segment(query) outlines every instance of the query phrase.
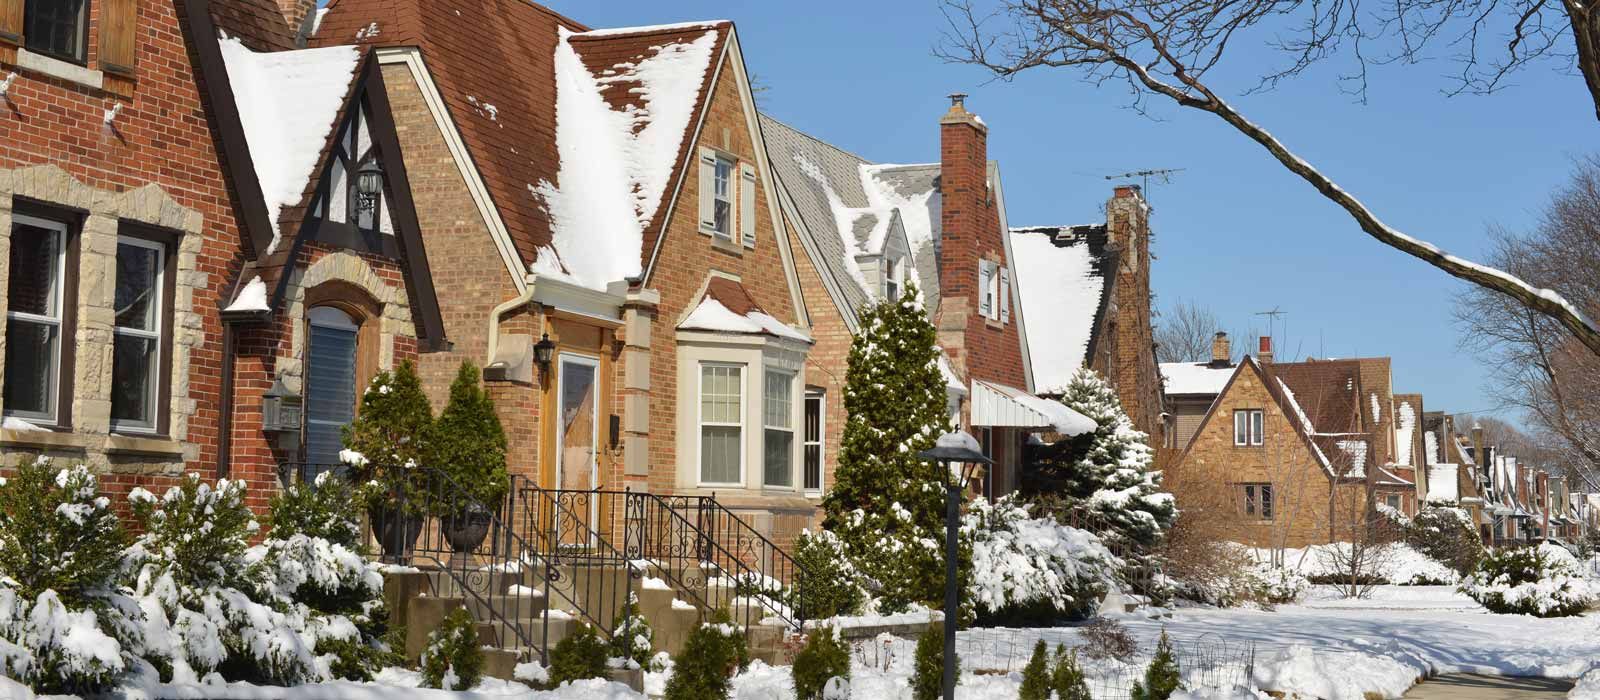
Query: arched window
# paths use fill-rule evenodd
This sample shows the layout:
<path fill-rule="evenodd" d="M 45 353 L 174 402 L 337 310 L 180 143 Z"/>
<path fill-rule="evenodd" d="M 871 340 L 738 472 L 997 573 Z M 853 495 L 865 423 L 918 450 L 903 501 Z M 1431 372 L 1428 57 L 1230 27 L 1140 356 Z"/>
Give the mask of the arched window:
<path fill-rule="evenodd" d="M 307 312 L 307 346 L 305 355 L 304 428 L 304 460 L 315 465 L 337 464 L 342 446 L 342 429 L 354 419 L 357 395 L 358 370 L 357 355 L 361 328 L 357 319 L 342 309 L 332 306 L 316 306 Z"/>

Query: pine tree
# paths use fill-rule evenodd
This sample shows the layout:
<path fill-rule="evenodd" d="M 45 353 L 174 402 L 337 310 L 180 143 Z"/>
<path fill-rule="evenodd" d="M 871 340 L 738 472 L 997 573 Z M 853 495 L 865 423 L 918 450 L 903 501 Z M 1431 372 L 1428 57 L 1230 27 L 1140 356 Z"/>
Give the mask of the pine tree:
<path fill-rule="evenodd" d="M 430 454 L 427 464 L 448 474 L 457 486 L 470 490 L 479 503 L 491 508 L 504 496 L 509 483 L 506 466 L 507 440 L 492 399 L 479 385 L 479 368 L 469 360 L 462 363 L 451 386 L 448 403 L 435 422 L 429 446 Z"/>
<path fill-rule="evenodd" d="M 1018 700 L 1048 700 L 1052 689 L 1050 681 L 1049 657 L 1047 645 L 1043 639 L 1038 639 L 1036 643 L 1029 661 L 1023 670 L 1021 683 L 1018 696 Z"/>
<path fill-rule="evenodd" d="M 1051 687 L 1055 694 L 1055 700 L 1093 700 L 1082 670 L 1078 664 L 1076 650 L 1069 651 L 1064 644 L 1059 644 L 1056 651 L 1055 667 L 1051 677 Z"/>
<path fill-rule="evenodd" d="M 1171 495 L 1160 491 L 1160 472 L 1152 469 L 1153 450 L 1147 445 L 1147 436 L 1133 427 L 1112 387 L 1094 371 L 1084 367 L 1076 373 L 1060 401 L 1098 424 L 1095 431 L 1059 442 L 1045 449 L 1028 490 L 1059 513 L 1076 509 L 1085 511 L 1100 524 L 1094 528 L 1110 544 L 1124 544 L 1143 552 L 1153 550 L 1172 523 L 1176 513 Z"/>
<path fill-rule="evenodd" d="M 424 466 L 431 453 L 428 446 L 433 430 L 432 411 L 412 361 L 406 360 L 394 372 L 380 372 L 372 381 L 362 396 L 360 410 L 355 420 L 343 430 L 344 460 L 351 466 L 351 481 L 362 486 L 361 498 L 368 509 L 389 507 L 399 491 L 421 492 L 424 485 Z"/>
<path fill-rule="evenodd" d="M 1156 653 L 1145 673 L 1143 680 L 1135 683 L 1130 695 L 1131 700 L 1167 700 L 1179 687 L 1181 682 L 1179 668 L 1167 635 L 1164 629 L 1158 641 Z"/>
<path fill-rule="evenodd" d="M 943 598 L 943 523 L 945 474 L 940 466 L 916 457 L 949 428 L 944 383 L 938 368 L 937 333 L 919 302 L 914 288 L 908 287 L 899 300 L 882 302 L 866 310 L 849 354 L 844 395 L 847 418 L 842 437 L 834 483 L 824 502 L 824 528 L 835 532 L 858 569 L 881 584 L 879 605 L 882 612 L 896 612 L 915 602 L 938 608 Z"/>

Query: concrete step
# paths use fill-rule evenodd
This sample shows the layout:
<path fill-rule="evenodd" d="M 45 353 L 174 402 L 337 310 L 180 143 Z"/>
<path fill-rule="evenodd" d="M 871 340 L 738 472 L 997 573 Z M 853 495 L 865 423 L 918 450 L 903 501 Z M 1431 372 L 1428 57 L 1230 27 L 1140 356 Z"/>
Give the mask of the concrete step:
<path fill-rule="evenodd" d="M 491 628 L 492 642 L 484 642 L 500 648 L 520 651 L 530 644 L 535 646 L 547 643 L 549 650 L 576 630 L 577 620 L 564 615 L 548 618 L 542 616 L 486 623 Z"/>
<path fill-rule="evenodd" d="M 415 662 L 426 647 L 429 633 L 441 626 L 446 616 L 455 610 L 464 607 L 464 600 L 458 597 L 416 596 L 406 601 L 406 609 L 405 622 L 407 631 L 405 652 L 408 660 Z"/>
<path fill-rule="evenodd" d="M 522 618 L 542 615 L 547 608 L 547 602 L 542 593 L 538 591 L 525 591 L 517 595 L 492 595 L 485 598 L 467 598 L 465 603 L 476 619 L 485 620 L 498 616 L 508 618 Z"/>
<path fill-rule="evenodd" d="M 514 680 L 514 671 L 517 664 L 521 662 L 523 655 L 517 651 L 498 648 L 485 648 L 484 652 L 485 660 L 483 671 L 487 676 L 504 680 Z M 536 652 L 532 658 L 537 658 Z"/>

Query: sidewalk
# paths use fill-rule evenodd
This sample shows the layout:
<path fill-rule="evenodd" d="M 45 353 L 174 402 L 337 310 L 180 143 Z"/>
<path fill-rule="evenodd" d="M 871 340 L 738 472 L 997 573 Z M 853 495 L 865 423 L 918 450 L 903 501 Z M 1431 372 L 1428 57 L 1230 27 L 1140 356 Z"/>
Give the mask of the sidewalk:
<path fill-rule="evenodd" d="M 1434 677 L 1414 687 L 1402 697 L 1407 699 L 1424 700 L 1552 700 L 1566 697 L 1567 693 L 1573 686 L 1573 681 L 1560 679 L 1490 676 L 1471 674 L 1451 674 Z"/>

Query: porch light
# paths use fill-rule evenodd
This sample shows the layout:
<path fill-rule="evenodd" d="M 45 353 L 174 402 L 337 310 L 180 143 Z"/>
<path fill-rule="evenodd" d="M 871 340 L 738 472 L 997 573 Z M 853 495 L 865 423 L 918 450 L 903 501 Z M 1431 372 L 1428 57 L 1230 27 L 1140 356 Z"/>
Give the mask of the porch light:
<path fill-rule="evenodd" d="M 556 346 L 555 342 L 549 339 L 548 334 L 544 333 L 540 341 L 534 345 L 534 358 L 543 372 L 548 372 L 553 359 Z"/>
<path fill-rule="evenodd" d="M 372 158 L 363 163 L 358 170 L 356 184 L 358 209 L 365 213 L 375 212 L 383 186 L 383 171 L 376 159 Z"/>

